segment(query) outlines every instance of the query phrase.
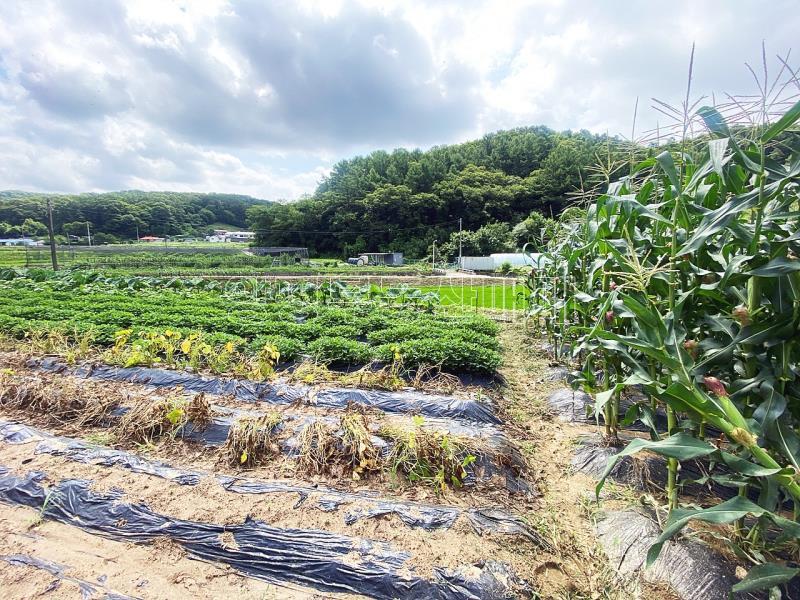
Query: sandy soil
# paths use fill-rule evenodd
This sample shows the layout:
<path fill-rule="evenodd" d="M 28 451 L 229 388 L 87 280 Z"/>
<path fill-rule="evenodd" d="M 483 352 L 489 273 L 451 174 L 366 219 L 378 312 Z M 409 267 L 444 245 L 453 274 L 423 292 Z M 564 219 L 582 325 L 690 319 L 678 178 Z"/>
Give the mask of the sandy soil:
<path fill-rule="evenodd" d="M 544 598 L 570 599 L 581 598 L 627 600 L 633 598 L 652 600 L 673 600 L 677 597 L 670 590 L 630 578 L 622 578 L 612 569 L 593 532 L 593 518 L 599 508 L 594 495 L 595 481 L 571 467 L 572 451 L 579 437 L 596 432 L 594 427 L 563 423 L 552 417 L 544 401 L 550 393 L 566 385 L 562 382 L 547 381 L 545 375 L 550 365 L 548 357 L 537 350 L 540 342 L 527 334 L 522 326 L 510 323 L 501 329 L 501 342 L 505 351 L 500 373 L 506 380 L 505 392 L 501 401 L 501 411 L 506 420 L 506 428 L 522 449 L 533 469 L 533 480 L 540 494 L 536 510 L 524 515 L 540 535 L 550 542 L 551 550 L 537 553 L 533 556 L 534 586 Z M 624 503 L 612 497 L 604 501 L 604 508 L 614 508 Z"/>
<path fill-rule="evenodd" d="M 356 596 L 321 594 L 297 587 L 280 587 L 236 574 L 232 569 L 190 559 L 178 548 L 168 543 L 143 546 L 113 541 L 90 534 L 70 526 L 48 521 L 37 524 L 38 513 L 31 509 L 0 504 L 0 537 L 3 541 L 3 554 L 24 554 L 65 566 L 65 575 L 90 583 L 101 592 L 113 592 L 150 600 L 172 600 L 176 598 L 210 599 L 237 598 L 241 600 L 335 598 L 352 598 Z M 65 581 L 51 590 L 55 577 L 39 569 L 16 566 L 0 561 L 0 596 L 9 599 L 45 598 L 74 600 L 81 597 L 77 584 Z"/>
<path fill-rule="evenodd" d="M 16 445 L 0 444 L 0 463 L 21 475 L 34 470 L 46 473 L 46 484 L 52 485 L 64 479 L 86 479 L 92 481 L 92 489 L 100 494 L 122 489 L 126 494 L 123 500 L 132 503 L 143 503 L 159 513 L 175 518 L 217 524 L 241 524 L 249 517 L 283 528 L 316 529 L 361 538 L 390 542 L 394 547 L 412 554 L 407 566 L 424 577 L 431 577 L 433 566 L 455 568 L 480 562 L 488 557 L 511 564 L 518 575 L 526 577 L 530 542 L 503 535 L 478 535 L 462 516 L 451 529 L 431 531 L 406 527 L 396 516 L 362 519 L 351 525 L 344 522 L 346 510 L 358 507 L 357 502 L 337 511 L 326 512 L 313 508 L 293 508 L 299 498 L 297 494 L 238 494 L 224 490 L 215 479 L 208 477 L 195 486 L 184 486 L 151 476 L 132 473 L 120 468 L 81 464 L 52 455 L 34 454 L 35 443 Z"/>

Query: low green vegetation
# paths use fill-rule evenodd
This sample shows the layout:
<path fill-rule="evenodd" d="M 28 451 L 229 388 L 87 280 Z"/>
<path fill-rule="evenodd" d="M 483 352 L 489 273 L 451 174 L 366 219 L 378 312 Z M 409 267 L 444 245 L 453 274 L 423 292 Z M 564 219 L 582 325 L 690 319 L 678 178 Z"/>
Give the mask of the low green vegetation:
<path fill-rule="evenodd" d="M 727 544 L 737 555 L 758 564 L 733 592 L 775 587 L 797 575 L 798 570 L 769 562 L 796 562 L 800 525 L 800 239 L 800 141 L 794 129 L 800 117 L 800 103 L 795 103 L 784 116 L 770 125 L 758 111 L 759 126 L 742 130 L 733 129 L 715 108 L 705 106 L 689 117 L 703 122 L 711 135 L 699 145 L 686 138 L 678 152 L 665 152 L 632 167 L 633 175 L 612 183 L 580 219 L 565 220 L 564 230 L 549 246 L 547 272 L 531 274 L 530 318 L 547 332 L 557 349 L 577 358 L 575 384 L 594 394 L 608 443 L 617 445 L 619 429 L 638 420 L 650 433 L 650 439 L 634 439 L 609 465 L 597 490 L 620 458 L 645 450 L 667 459 L 666 506 L 670 513 L 663 533 L 648 554 L 648 564 L 656 559 L 664 542 L 693 520 L 732 525 Z M 703 480 L 735 490 L 730 501 L 680 507 L 681 461 L 709 459 L 711 468 Z M 620 393 L 636 385 L 646 398 L 622 412 Z"/>
<path fill-rule="evenodd" d="M 169 246 L 142 244 L 109 245 L 89 247 L 73 247 L 58 245 L 56 255 L 60 268 L 81 269 L 107 272 L 111 275 L 142 275 L 165 276 L 171 275 L 226 276 L 245 276 L 267 274 L 415 275 L 430 272 L 430 267 L 426 262 L 398 267 L 364 266 L 357 267 L 335 259 L 315 259 L 305 263 L 299 263 L 289 256 L 274 257 L 253 255 L 245 252 L 246 246 L 242 244 L 187 243 L 173 243 Z M 47 268 L 52 266 L 50 247 L 44 246 L 27 248 L 12 246 L 0 246 L 0 268 Z"/>
<path fill-rule="evenodd" d="M 453 305 L 467 307 L 512 310 L 522 310 L 527 308 L 530 290 L 524 285 L 504 281 L 499 283 L 489 283 L 485 285 L 454 285 L 434 287 L 430 286 L 423 286 L 419 288 L 424 292 L 435 291 L 439 296 L 442 305 Z"/>
<path fill-rule="evenodd" d="M 425 420 L 421 417 L 414 417 L 410 426 L 383 425 L 378 434 L 391 441 L 392 445 L 386 460 L 389 472 L 394 476 L 402 475 L 413 483 L 426 483 L 443 492 L 449 487 L 460 488 L 467 476 L 467 469 L 476 459 L 480 451 L 475 440 L 423 427 Z"/>
<path fill-rule="evenodd" d="M 70 339 L 73 346 L 87 344 L 87 338 L 113 352 L 113 360 L 122 365 L 170 363 L 224 372 L 237 369 L 240 374 L 262 373 L 274 357 L 262 356 L 266 349 L 275 354 L 274 363 L 287 363 L 306 355 L 319 362 L 339 366 L 363 365 L 374 360 L 393 362 L 399 359 L 407 369 L 425 365 L 439 365 L 451 372 L 492 373 L 501 361 L 496 340 L 497 326 L 483 315 L 441 310 L 433 297 L 409 290 L 398 294 L 331 284 L 327 288 L 311 287 L 294 288 L 292 294 L 279 295 L 271 284 L 240 282 L 226 286 L 203 280 L 192 282 L 114 278 L 84 272 L 60 273 L 41 271 L 7 271 L 0 274 L 0 292 L 5 300 L 0 307 L 0 330 L 18 338 L 39 339 L 45 346 L 55 332 Z M 348 296 L 346 305 L 331 301 Z"/>

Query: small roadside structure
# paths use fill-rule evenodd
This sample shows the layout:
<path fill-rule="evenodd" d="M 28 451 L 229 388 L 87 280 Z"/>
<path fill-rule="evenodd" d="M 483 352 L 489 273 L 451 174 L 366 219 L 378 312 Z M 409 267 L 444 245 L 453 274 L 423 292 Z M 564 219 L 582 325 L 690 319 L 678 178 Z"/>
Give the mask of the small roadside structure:
<path fill-rule="evenodd" d="M 513 267 L 539 267 L 543 266 L 547 259 L 544 255 L 537 253 L 520 253 L 496 253 L 489 256 L 477 257 L 467 256 L 461 257 L 459 264 L 459 269 L 462 270 L 480 272 L 492 272 L 498 269 L 504 264 L 508 263 Z"/>
<path fill-rule="evenodd" d="M 139 241 L 146 243 L 152 243 L 163 242 L 165 238 L 164 237 L 150 236 L 145 236 L 140 238 L 139 237 Z"/>
<path fill-rule="evenodd" d="M 348 263 L 358 266 L 401 266 L 404 264 L 403 253 L 395 252 L 386 252 L 384 253 L 362 253 L 356 258 L 352 258 L 348 259 Z"/>
<path fill-rule="evenodd" d="M 269 256 L 274 258 L 273 263 L 278 265 L 303 264 L 309 264 L 309 256 L 307 247 L 253 247 L 248 250 L 254 255 L 259 256 Z"/>
<path fill-rule="evenodd" d="M 245 243 L 254 241 L 255 237 L 255 233 L 248 231 L 235 231 L 231 232 L 228 232 L 226 237 L 228 242 L 232 242 Z"/>
<path fill-rule="evenodd" d="M 42 246 L 44 245 L 42 241 L 36 240 L 29 238 L 0 238 L 0 246 L 25 246 L 29 247 Z"/>
<path fill-rule="evenodd" d="M 256 235 L 254 232 L 246 231 L 232 231 L 217 229 L 212 231 L 212 235 L 205 236 L 205 241 L 213 243 L 229 243 L 233 242 L 240 243 L 245 243 L 254 242 Z"/>
<path fill-rule="evenodd" d="M 461 256 L 459 266 L 459 270 L 472 271 L 494 271 L 495 267 L 494 260 L 490 257 Z"/>

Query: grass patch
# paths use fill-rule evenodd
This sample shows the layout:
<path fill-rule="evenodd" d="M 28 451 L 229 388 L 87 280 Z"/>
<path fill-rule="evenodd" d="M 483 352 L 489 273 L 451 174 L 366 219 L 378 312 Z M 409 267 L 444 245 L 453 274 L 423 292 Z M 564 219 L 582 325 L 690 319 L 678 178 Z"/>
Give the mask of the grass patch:
<path fill-rule="evenodd" d="M 478 286 L 469 285 L 459 286 L 421 287 L 422 293 L 435 292 L 439 294 L 441 304 L 447 306 L 457 306 L 495 309 L 520 310 L 527 308 L 528 304 L 527 298 L 530 292 L 523 284 L 505 284 Z"/>
<path fill-rule="evenodd" d="M 115 436 L 112 432 L 106 431 L 97 431 L 85 435 L 83 439 L 88 443 L 99 446 L 110 446 L 114 444 L 116 440 Z"/>

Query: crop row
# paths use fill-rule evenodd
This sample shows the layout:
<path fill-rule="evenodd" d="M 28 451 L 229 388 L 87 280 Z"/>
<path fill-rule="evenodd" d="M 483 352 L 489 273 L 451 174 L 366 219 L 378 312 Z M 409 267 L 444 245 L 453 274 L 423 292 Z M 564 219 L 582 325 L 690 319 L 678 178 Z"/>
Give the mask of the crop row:
<path fill-rule="evenodd" d="M 664 456 L 669 464 L 664 499 L 670 514 L 663 534 L 648 553 L 648 563 L 656 559 L 663 543 L 693 519 L 721 524 L 732 523 L 728 542 L 739 556 L 752 556 L 756 565 L 733 592 L 774 588 L 769 597 L 782 597 L 776 586 L 800 575 L 800 570 L 765 561 L 797 554 L 783 540 L 800 540 L 800 261 L 800 137 L 779 138 L 800 121 L 799 102 L 770 127 L 763 124 L 741 138 L 714 107 L 702 107 L 692 117 L 705 124 L 711 137 L 691 154 L 665 151 L 634 166 L 581 214 L 568 220 L 547 247 L 545 267 L 530 274 L 530 318 L 545 328 L 557 348 L 562 346 L 576 360 L 573 384 L 596 396 L 595 411 L 603 418 L 608 445 L 619 444 L 618 429 L 638 419 L 650 432 L 651 440 L 636 437 L 608 464 L 597 490 L 621 458 L 644 450 Z M 735 498 L 703 508 L 681 508 L 679 494 L 684 477 L 679 462 L 708 457 L 730 469 L 730 473 L 709 473 L 704 479 L 737 490 Z M 634 385 L 646 397 L 622 413 L 621 393 Z M 780 144 L 786 160 L 772 160 L 772 148 Z M 783 506 L 793 505 L 792 520 L 784 518 Z M 666 432 L 656 417 L 665 413 Z"/>
<path fill-rule="evenodd" d="M 231 298 L 214 291 L 194 290 L 140 290 L 133 293 L 120 290 L 56 290 L 51 282 L 41 282 L 31 286 L 3 285 L 4 301 L 0 307 L 0 330 L 21 338 L 35 330 L 59 330 L 67 332 L 91 332 L 96 343 L 110 346 L 119 330 L 163 330 L 170 327 L 183 333 L 202 332 L 209 343 L 223 344 L 230 341 L 255 353 L 267 343 L 276 346 L 284 363 L 306 354 L 326 363 L 362 364 L 375 360 L 390 360 L 399 351 L 406 366 L 413 367 L 422 364 L 441 364 L 444 369 L 453 372 L 492 372 L 500 362 L 496 324 L 482 316 L 471 314 L 446 314 L 416 310 L 410 307 L 391 307 L 370 303 L 346 308 L 294 301 L 266 302 L 246 298 Z"/>

